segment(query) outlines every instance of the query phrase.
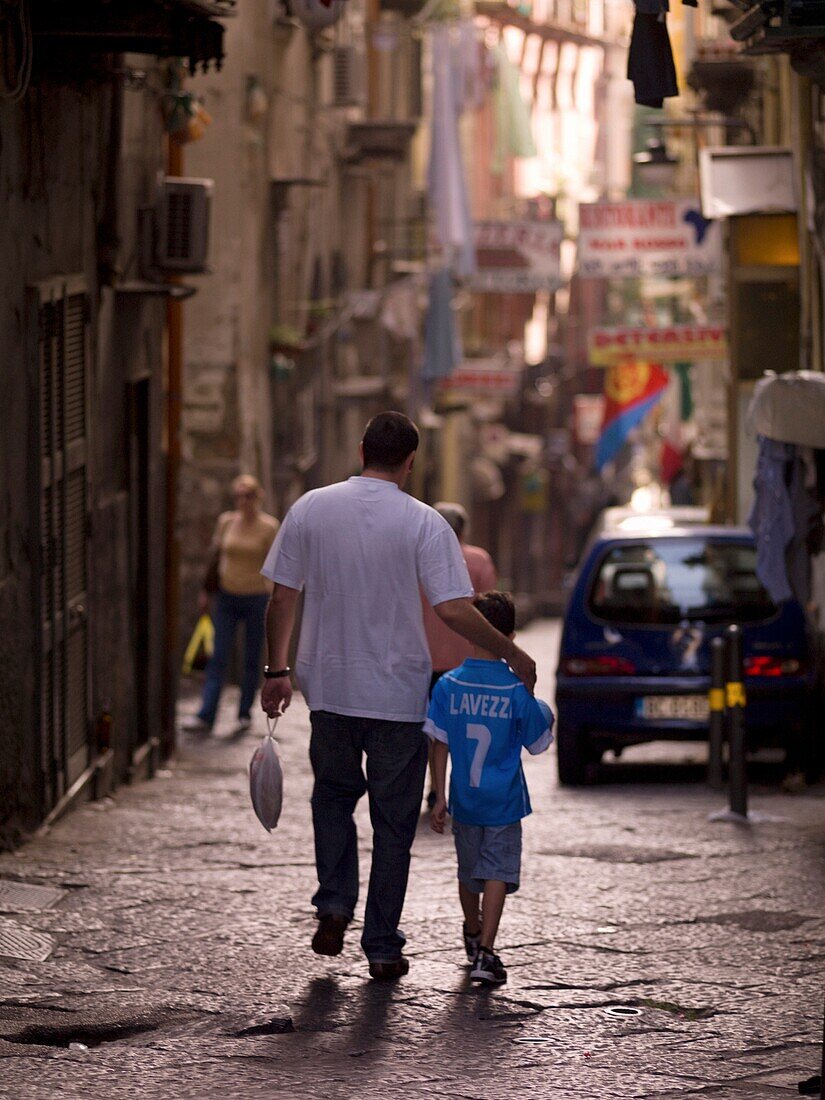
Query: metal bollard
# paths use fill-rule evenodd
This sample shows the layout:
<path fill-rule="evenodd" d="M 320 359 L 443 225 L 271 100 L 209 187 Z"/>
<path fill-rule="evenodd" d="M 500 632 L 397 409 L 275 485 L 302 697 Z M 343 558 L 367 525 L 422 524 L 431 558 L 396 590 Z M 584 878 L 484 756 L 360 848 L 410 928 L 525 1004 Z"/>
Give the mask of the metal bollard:
<path fill-rule="evenodd" d="M 744 675 L 742 634 L 738 626 L 732 625 L 726 630 L 727 652 L 727 679 L 725 687 L 726 720 L 729 749 L 729 807 L 732 813 L 747 819 L 747 781 L 745 711 L 746 699 L 743 679 Z"/>
<path fill-rule="evenodd" d="M 725 716 L 726 642 L 721 636 L 711 641 L 711 681 L 708 699 L 709 703 L 709 742 L 708 765 L 708 783 L 711 788 L 720 789 L 723 784 L 723 755 Z"/>

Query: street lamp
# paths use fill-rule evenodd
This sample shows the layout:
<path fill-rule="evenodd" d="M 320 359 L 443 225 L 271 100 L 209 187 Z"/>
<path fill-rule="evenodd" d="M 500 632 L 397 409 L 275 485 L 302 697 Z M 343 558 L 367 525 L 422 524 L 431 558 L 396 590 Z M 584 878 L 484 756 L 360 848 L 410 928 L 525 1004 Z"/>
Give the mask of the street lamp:
<path fill-rule="evenodd" d="M 658 136 L 652 136 L 647 140 L 645 151 L 635 153 L 632 158 L 634 166 L 638 173 L 640 182 L 656 188 L 667 189 L 672 185 L 675 173 L 680 163 L 680 159 L 670 154 L 662 137 Z"/>
<path fill-rule="evenodd" d="M 668 127 L 677 129 L 686 128 L 696 130 L 714 127 L 721 127 L 729 131 L 738 129 L 746 132 L 752 145 L 756 145 L 756 137 L 753 129 L 747 121 L 733 117 L 720 117 L 714 118 L 697 116 L 684 118 L 649 119 L 644 124 L 658 131 L 646 141 L 646 151 L 634 154 L 632 158 L 634 166 L 638 169 L 640 182 L 664 189 L 671 185 L 680 160 L 669 153 L 661 131 Z"/>

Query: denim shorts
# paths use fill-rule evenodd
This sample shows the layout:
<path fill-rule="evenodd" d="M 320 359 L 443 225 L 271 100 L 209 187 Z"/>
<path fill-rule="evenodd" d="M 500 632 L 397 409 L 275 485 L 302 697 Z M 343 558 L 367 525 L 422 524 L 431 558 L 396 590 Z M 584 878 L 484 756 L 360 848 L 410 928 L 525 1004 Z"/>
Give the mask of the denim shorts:
<path fill-rule="evenodd" d="M 522 843 L 522 827 L 520 821 L 504 826 L 479 826 L 454 822 L 452 827 L 458 860 L 458 880 L 472 893 L 483 893 L 485 882 L 489 880 L 506 882 L 508 894 L 516 891 L 519 887 Z"/>

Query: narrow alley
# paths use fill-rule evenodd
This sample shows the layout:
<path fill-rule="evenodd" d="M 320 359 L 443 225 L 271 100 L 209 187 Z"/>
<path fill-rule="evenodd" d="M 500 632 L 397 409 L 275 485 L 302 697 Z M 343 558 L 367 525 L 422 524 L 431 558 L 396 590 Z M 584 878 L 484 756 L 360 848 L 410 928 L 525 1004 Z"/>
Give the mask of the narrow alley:
<path fill-rule="evenodd" d="M 550 1098 L 554 1100 L 662 1100 L 698 1096 L 712 1100 L 760 1100 L 797 1094 L 797 1083 L 819 1072 L 822 1020 L 824 786 L 782 796 L 773 780 L 752 789 L 752 805 L 767 818 L 749 828 L 707 821 L 725 800 L 703 783 L 702 748 L 648 746 L 620 764 L 605 763 L 599 784 L 585 789 L 558 788 L 553 755 L 526 762 L 535 813 L 525 822 L 524 884 L 505 912 L 500 949 L 511 975 L 507 986 L 489 993 L 470 987 L 463 957 L 451 837 L 434 835 L 422 813 L 404 919 L 411 973 L 392 986 L 368 981 L 356 920 L 340 959 L 312 955 L 314 866 L 309 806 L 308 715 L 299 696 L 277 728 L 287 784 L 283 816 L 270 837 L 256 821 L 249 802 L 246 767 L 265 723 L 258 711 L 251 735 L 230 737 L 231 692 L 213 738 L 187 741 L 152 781 L 118 789 L 114 798 L 87 804 L 14 853 L 0 855 L 0 939 L 14 947 L 0 967 L 0 1095 L 29 1100 L 146 1097 L 318 1098 L 383 1097 Z M 551 699 L 559 623 L 544 619 L 521 633 L 519 641 L 539 656 L 538 694 Z M 363 885 L 368 868 L 368 820 L 365 805 L 359 807 Z"/>

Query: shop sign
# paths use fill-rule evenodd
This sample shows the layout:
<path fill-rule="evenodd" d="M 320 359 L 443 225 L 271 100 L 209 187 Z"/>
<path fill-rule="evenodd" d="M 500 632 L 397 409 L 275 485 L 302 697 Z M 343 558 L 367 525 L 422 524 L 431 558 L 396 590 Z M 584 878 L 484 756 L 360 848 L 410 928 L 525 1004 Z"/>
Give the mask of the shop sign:
<path fill-rule="evenodd" d="M 652 328 L 644 326 L 602 327 L 592 329 L 589 342 L 589 360 L 593 366 L 608 366 L 629 358 L 665 363 L 712 361 L 726 360 L 728 349 L 725 327 L 720 325 L 696 325 L 678 324 L 660 328 Z"/>
<path fill-rule="evenodd" d="M 439 382 L 439 389 L 481 396 L 505 398 L 515 396 L 519 391 L 522 371 L 516 368 L 501 366 L 500 360 L 465 361 L 453 374 Z"/>
<path fill-rule="evenodd" d="M 721 229 L 719 223 L 705 219 L 697 201 L 686 200 L 674 201 L 629 200 L 624 202 L 583 204 L 579 207 L 578 272 L 581 277 L 703 276 L 722 273 Z"/>
<path fill-rule="evenodd" d="M 564 229 L 559 221 L 483 221 L 474 224 L 474 242 L 476 254 L 477 270 L 470 280 L 470 288 L 475 291 L 501 293 L 524 293 L 533 294 L 539 291 L 554 291 L 565 285 L 561 275 L 560 248 Z"/>

